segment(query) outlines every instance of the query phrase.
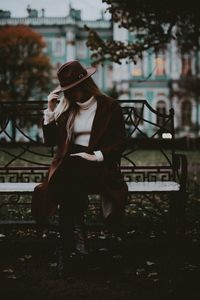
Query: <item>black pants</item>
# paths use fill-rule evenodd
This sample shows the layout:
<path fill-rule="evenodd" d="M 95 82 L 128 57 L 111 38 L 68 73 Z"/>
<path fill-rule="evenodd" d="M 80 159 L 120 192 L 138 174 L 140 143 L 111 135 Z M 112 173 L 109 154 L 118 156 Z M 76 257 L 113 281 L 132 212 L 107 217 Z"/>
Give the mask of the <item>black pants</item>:
<path fill-rule="evenodd" d="M 88 201 L 88 193 L 102 191 L 103 187 L 102 184 L 102 180 L 103 162 L 90 161 L 85 159 L 78 156 L 72 156 L 68 155 L 63 159 L 62 163 L 55 172 L 49 185 L 49 191 L 53 193 L 59 204 L 59 220 L 61 240 L 65 243 L 65 247 L 73 245 L 73 229 L 75 224 L 84 225 L 84 212 L 87 207 Z M 87 147 L 80 145 L 72 145 L 70 149 L 70 153 L 87 152 Z"/>

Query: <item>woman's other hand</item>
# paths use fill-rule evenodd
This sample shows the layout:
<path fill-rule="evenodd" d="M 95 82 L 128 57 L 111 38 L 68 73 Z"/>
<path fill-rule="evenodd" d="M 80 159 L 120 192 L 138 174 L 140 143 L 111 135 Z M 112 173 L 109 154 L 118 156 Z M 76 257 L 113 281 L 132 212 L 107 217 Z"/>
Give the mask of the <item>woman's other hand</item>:
<path fill-rule="evenodd" d="M 83 152 L 78 153 L 70 154 L 70 156 L 79 156 L 87 160 L 92 161 L 97 161 L 97 158 L 95 154 L 90 154 Z"/>
<path fill-rule="evenodd" d="M 56 106 L 56 105 L 59 95 L 53 91 L 54 92 L 52 92 L 49 94 L 47 100 L 48 98 L 48 108 L 50 111 L 54 111 Z"/>

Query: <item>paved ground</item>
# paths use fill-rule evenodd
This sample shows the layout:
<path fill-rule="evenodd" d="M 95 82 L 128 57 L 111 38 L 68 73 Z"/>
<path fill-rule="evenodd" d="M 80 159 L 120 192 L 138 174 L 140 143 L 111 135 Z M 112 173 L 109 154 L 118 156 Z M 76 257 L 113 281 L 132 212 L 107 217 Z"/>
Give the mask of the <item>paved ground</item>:
<path fill-rule="evenodd" d="M 98 300 L 131 299 L 144 300 L 196 299 L 200 299 L 200 244 L 199 239 L 189 234 L 182 240 L 177 240 L 173 243 L 169 243 L 166 238 L 156 236 L 152 233 L 151 235 L 140 234 L 134 230 L 129 234 L 124 241 L 120 241 L 110 236 L 106 236 L 103 232 L 96 234 L 89 232 L 88 244 L 90 252 L 87 258 L 74 257 L 72 261 L 73 270 L 66 279 L 58 279 L 54 278 L 56 266 L 55 251 L 57 238 L 53 234 L 43 238 L 39 239 L 30 233 L 17 232 L 18 237 L 15 235 L 1 235 L 0 242 L 1 251 L 0 262 L 0 283 L 1 287 L 0 292 L 1 299 L 5 300 L 10 299 L 32 300 L 41 299 L 75 300 L 84 299 Z"/>

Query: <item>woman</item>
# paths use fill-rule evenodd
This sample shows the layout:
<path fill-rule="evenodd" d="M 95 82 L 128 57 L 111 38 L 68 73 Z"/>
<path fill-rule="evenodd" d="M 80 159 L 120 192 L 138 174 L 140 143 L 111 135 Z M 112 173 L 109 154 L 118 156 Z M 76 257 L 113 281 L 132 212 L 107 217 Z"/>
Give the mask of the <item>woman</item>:
<path fill-rule="evenodd" d="M 60 84 L 58 88 L 48 95 L 48 107 L 44 113 L 44 118 L 42 124 L 45 144 L 58 147 L 48 173 L 48 179 L 43 183 L 36 187 L 34 192 L 32 212 L 36 217 L 35 208 L 38 198 L 47 204 L 45 213 L 41 214 L 40 219 L 47 214 L 51 215 L 58 203 L 59 205 L 60 245 L 58 259 L 58 270 L 61 277 L 65 269 L 66 262 L 74 246 L 74 228 L 77 233 L 76 250 L 83 254 L 87 253 L 84 242 L 84 211 L 87 206 L 87 200 L 88 194 L 95 193 L 99 193 L 103 195 L 103 201 L 102 205 L 104 217 L 108 225 L 112 226 L 113 230 L 119 228 L 121 218 L 122 218 L 124 206 L 126 202 L 128 189 L 119 168 L 120 159 L 125 146 L 125 126 L 121 108 L 117 101 L 108 97 L 101 92 L 90 76 L 97 70 L 92 67 L 86 69 L 77 61 L 71 61 L 61 66 L 57 73 Z M 59 104 L 56 104 L 60 94 L 62 94 Z"/>

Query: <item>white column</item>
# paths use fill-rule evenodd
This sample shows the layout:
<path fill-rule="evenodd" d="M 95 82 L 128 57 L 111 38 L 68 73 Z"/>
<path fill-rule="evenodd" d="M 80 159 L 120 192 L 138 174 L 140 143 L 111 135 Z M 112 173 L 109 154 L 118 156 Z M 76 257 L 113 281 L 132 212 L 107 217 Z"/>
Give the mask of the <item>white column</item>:
<path fill-rule="evenodd" d="M 165 52 L 165 71 L 167 76 L 171 76 L 170 71 L 170 48 L 168 44 L 166 51 Z"/>
<path fill-rule="evenodd" d="M 148 54 L 146 50 L 143 54 L 143 65 L 144 75 L 146 78 L 149 74 L 148 73 Z"/>
<path fill-rule="evenodd" d="M 178 54 L 176 43 L 173 39 L 171 42 L 171 63 L 170 61 L 171 65 L 171 78 L 174 79 L 179 79 L 181 71 L 181 62 L 180 58 Z"/>
<path fill-rule="evenodd" d="M 66 42 L 67 46 L 66 55 L 67 53 L 66 61 L 75 60 L 76 55 L 75 54 L 75 33 L 73 29 L 67 29 L 66 32 Z"/>
<path fill-rule="evenodd" d="M 113 63 L 113 80 L 118 83 L 120 83 L 122 79 L 123 80 L 129 79 L 130 75 L 129 72 L 129 68 L 128 64 L 125 63 L 125 60 L 121 60 L 122 64 Z M 119 28 L 118 26 L 119 25 L 115 23 L 113 29 L 113 36 L 114 40 L 117 40 L 123 42 L 128 42 L 128 30 L 123 28 Z"/>
<path fill-rule="evenodd" d="M 174 112 L 175 112 L 174 119 L 174 127 L 176 128 L 181 126 L 181 103 L 178 98 L 177 96 L 174 96 L 172 100 L 173 104 Z"/>

